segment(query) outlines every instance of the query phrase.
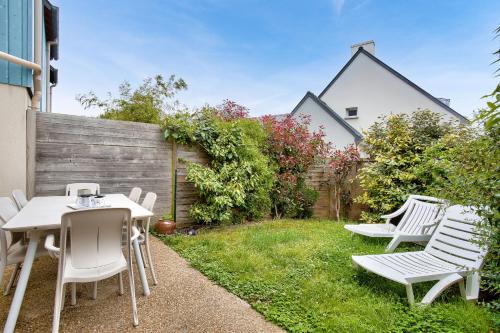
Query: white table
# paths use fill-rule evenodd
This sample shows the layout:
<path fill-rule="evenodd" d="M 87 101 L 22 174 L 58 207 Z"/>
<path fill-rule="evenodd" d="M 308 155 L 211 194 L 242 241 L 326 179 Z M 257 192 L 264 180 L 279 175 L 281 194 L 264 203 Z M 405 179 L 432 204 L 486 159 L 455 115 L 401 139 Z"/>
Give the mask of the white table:
<path fill-rule="evenodd" d="M 55 230 L 60 229 L 61 217 L 65 212 L 75 211 L 66 205 L 75 203 L 77 197 L 65 196 L 51 196 L 47 197 L 35 197 L 29 201 L 27 205 L 16 215 L 1 228 L 13 232 L 27 232 L 29 239 L 29 243 L 15 292 L 4 329 L 4 332 L 14 332 L 15 327 L 24 296 L 32 266 L 40 239 L 47 230 Z M 153 213 L 132 201 L 122 194 L 109 194 L 105 196 L 105 202 L 115 208 L 129 208 L 133 219 L 143 219 L 152 217 Z M 138 268 L 142 283 L 144 295 L 148 296 L 150 293 L 148 284 L 137 238 L 133 243 L 134 251 Z"/>

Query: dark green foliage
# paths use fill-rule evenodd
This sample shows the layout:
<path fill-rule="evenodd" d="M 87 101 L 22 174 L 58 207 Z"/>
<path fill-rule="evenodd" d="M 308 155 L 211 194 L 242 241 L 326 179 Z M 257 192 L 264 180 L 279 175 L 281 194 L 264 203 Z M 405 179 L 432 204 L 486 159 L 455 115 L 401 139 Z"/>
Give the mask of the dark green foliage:
<path fill-rule="evenodd" d="M 210 164 L 205 166 L 189 162 L 187 169 L 187 180 L 192 181 L 199 192 L 200 199 L 190 208 L 189 214 L 196 222 L 206 224 L 231 223 L 238 223 L 248 220 L 260 219 L 270 212 L 271 203 L 269 193 L 273 183 L 273 168 L 270 164 L 269 160 L 262 152 L 266 136 L 263 128 L 256 120 L 233 118 L 226 120 L 217 115 L 217 110 L 208 106 L 193 114 L 179 113 L 166 117 L 163 125 L 166 140 L 171 138 L 180 143 L 187 144 L 197 144 L 207 153 L 210 159 Z"/>

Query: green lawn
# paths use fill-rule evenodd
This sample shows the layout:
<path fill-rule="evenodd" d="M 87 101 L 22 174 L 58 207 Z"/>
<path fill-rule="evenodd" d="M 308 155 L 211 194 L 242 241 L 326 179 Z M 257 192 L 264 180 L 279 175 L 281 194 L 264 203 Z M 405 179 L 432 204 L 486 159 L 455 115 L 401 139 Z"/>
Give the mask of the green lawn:
<path fill-rule="evenodd" d="M 382 253 L 387 242 L 382 240 L 372 240 L 357 236 L 351 237 L 341 224 L 330 221 L 315 221 L 289 220 L 263 222 L 258 224 L 221 228 L 201 232 L 195 237 L 183 236 L 165 237 L 164 241 L 205 275 L 249 303 L 267 319 L 292 332 L 487 332 L 492 326 L 492 314 L 477 305 L 464 302 L 459 296 L 458 287 L 451 288 L 430 307 L 409 309 L 404 286 L 394 283 L 370 273 L 354 270 L 349 257 L 353 254 L 365 254 Z M 418 301 L 429 288 L 430 284 L 418 284 L 415 290 L 415 296 Z"/>

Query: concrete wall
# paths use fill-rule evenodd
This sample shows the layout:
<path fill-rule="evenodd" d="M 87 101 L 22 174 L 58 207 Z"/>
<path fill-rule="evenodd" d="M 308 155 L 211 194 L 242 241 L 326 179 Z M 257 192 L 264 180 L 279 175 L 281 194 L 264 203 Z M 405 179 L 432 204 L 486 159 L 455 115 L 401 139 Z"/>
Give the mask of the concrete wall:
<path fill-rule="evenodd" d="M 21 189 L 25 192 L 27 187 L 26 172 L 27 159 L 26 148 L 26 111 L 30 105 L 30 98 L 25 87 L 0 84 L 0 152 L 1 156 L 0 169 L 0 196 L 10 196 L 13 189 Z"/>
<path fill-rule="evenodd" d="M 310 98 L 307 98 L 297 111 L 296 115 L 302 114 L 303 115 L 309 115 L 311 118 L 311 122 L 309 128 L 312 131 L 317 131 L 320 126 L 324 126 L 324 131 L 326 135 L 325 140 L 332 143 L 338 149 L 342 148 L 350 144 L 354 144 L 355 142 L 353 135 L 348 131 L 334 119 L 320 106 Z"/>
<path fill-rule="evenodd" d="M 338 114 L 342 117 L 346 117 L 346 108 L 353 107 L 358 107 L 358 119 L 345 119 L 348 123 L 359 131 L 365 130 L 376 121 L 379 116 L 395 113 L 409 113 L 421 109 L 428 109 L 441 114 L 447 119 L 459 120 L 440 105 L 430 99 L 400 79 L 365 55 L 361 53 L 321 98 L 325 102 Z"/>

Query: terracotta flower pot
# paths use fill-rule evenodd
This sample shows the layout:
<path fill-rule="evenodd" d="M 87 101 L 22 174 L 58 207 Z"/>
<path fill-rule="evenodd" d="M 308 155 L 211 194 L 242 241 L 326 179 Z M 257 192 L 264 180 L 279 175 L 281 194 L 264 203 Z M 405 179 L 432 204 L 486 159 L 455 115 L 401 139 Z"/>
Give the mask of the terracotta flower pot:
<path fill-rule="evenodd" d="M 155 226 L 155 227 L 157 231 L 158 232 L 162 234 L 169 235 L 174 233 L 176 228 L 176 224 L 175 221 L 159 219 Z"/>

